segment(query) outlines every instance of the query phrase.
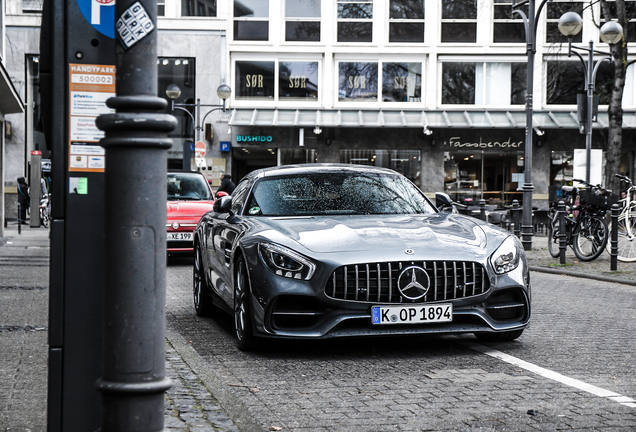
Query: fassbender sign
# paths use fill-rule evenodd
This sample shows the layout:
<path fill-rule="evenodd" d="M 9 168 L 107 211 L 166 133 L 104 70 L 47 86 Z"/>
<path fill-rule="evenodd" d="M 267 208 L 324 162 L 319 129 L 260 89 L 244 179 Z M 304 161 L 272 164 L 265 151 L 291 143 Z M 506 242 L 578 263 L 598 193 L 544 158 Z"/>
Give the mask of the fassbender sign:
<path fill-rule="evenodd" d="M 69 171 L 104 172 L 105 166 L 105 150 L 99 144 L 99 140 L 104 137 L 104 132 L 97 128 L 95 122 L 97 117 L 102 114 L 115 112 L 106 106 L 106 99 L 116 96 L 115 83 L 115 66 L 105 65 L 69 64 Z"/>

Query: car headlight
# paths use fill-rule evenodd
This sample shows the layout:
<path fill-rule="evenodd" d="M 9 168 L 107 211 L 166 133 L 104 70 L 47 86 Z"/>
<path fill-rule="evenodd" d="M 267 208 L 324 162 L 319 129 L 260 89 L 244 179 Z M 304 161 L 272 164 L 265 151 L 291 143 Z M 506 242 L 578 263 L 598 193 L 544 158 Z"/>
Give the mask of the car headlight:
<path fill-rule="evenodd" d="M 268 243 L 259 243 L 258 249 L 260 258 L 268 269 L 277 275 L 284 277 L 302 280 L 309 280 L 313 275 L 316 267 L 314 263 L 307 258 L 287 248 L 281 246 Z"/>
<path fill-rule="evenodd" d="M 512 271 L 518 267 L 520 259 L 520 254 L 519 247 L 512 237 L 508 237 L 504 241 L 493 254 L 490 259 L 492 265 L 495 271 L 495 273 L 500 275 Z"/>

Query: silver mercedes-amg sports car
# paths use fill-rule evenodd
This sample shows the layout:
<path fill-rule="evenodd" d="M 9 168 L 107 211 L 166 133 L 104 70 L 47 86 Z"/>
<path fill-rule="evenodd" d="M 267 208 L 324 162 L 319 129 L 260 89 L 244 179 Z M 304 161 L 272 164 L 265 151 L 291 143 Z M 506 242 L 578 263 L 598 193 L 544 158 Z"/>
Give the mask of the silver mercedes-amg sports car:
<path fill-rule="evenodd" d="M 440 212 L 418 188 L 402 175 L 388 169 L 357 165 L 309 164 L 275 167 L 253 171 L 240 181 L 232 195 L 217 200 L 212 211 L 203 216 L 196 229 L 194 239 L 195 261 L 193 279 L 194 307 L 198 315 L 209 315 L 221 310 L 233 315 L 239 349 L 250 349 L 261 337 L 317 339 L 318 338 L 415 334 L 474 333 L 479 339 L 504 341 L 517 339 L 529 323 L 531 294 L 527 262 L 521 242 L 511 233 L 472 217 Z M 437 198 L 446 201 L 441 193 Z"/>

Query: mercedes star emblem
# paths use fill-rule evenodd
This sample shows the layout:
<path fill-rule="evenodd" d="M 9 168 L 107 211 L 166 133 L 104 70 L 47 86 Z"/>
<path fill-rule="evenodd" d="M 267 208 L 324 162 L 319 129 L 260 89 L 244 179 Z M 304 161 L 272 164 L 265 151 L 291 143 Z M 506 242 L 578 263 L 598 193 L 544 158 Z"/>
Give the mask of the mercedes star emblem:
<path fill-rule="evenodd" d="M 409 300 L 418 300 L 424 297 L 428 292 L 430 285 L 430 278 L 424 269 L 418 266 L 411 266 L 404 269 L 398 277 L 398 289 L 403 297 Z"/>

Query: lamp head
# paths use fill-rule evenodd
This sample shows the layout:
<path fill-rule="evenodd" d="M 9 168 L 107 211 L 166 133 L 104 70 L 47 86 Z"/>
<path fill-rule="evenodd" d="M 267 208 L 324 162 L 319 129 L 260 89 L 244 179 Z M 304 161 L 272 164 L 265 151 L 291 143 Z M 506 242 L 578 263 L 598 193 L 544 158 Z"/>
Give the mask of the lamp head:
<path fill-rule="evenodd" d="M 231 89 L 228 85 L 224 84 L 221 84 L 217 89 L 217 93 L 218 97 L 225 101 L 226 100 L 231 96 Z"/>
<path fill-rule="evenodd" d="M 180 96 L 181 92 L 180 88 L 175 84 L 169 84 L 166 88 L 165 92 L 169 99 L 176 99 Z"/>
<path fill-rule="evenodd" d="M 571 11 L 567 12 L 560 17 L 558 23 L 558 29 L 564 36 L 568 37 L 572 37 L 576 35 L 581 31 L 582 27 L 582 18 L 576 13 Z"/>
<path fill-rule="evenodd" d="M 600 29 L 600 37 L 602 41 L 608 44 L 616 44 L 622 39 L 623 35 L 623 30 L 621 25 L 614 21 L 607 21 Z"/>

